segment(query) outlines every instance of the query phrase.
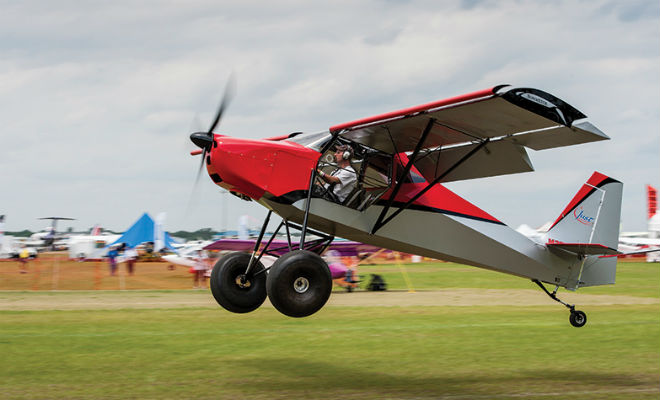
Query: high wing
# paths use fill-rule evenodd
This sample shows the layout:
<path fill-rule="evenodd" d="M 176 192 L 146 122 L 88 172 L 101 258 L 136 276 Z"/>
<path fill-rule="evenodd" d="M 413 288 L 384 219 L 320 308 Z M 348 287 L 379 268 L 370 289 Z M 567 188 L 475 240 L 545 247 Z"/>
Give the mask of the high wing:
<path fill-rule="evenodd" d="M 537 89 L 527 88 L 515 88 L 505 84 L 493 88 L 359 120 L 333 126 L 329 131 L 339 136 L 389 154 L 418 152 L 413 164 L 428 181 L 438 179 L 443 182 L 532 171 L 533 167 L 525 149 L 541 150 L 609 139 L 606 135 L 586 120 L 586 115 L 555 96 Z"/>

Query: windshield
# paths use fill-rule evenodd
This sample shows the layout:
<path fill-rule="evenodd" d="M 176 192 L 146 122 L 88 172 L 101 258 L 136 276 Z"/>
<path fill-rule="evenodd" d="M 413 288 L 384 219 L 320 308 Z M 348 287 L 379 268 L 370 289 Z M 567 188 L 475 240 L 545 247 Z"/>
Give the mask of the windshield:
<path fill-rule="evenodd" d="M 294 136 L 285 140 L 289 141 L 294 142 L 317 151 L 319 151 L 325 142 L 331 138 L 331 135 L 329 131 L 322 131 L 324 132 L 310 133 L 301 133 Z"/>

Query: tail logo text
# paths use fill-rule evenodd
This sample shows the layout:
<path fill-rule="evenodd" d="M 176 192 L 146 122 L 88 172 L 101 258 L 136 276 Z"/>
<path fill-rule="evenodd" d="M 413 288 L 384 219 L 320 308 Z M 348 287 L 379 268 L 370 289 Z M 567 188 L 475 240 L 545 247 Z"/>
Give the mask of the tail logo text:
<path fill-rule="evenodd" d="M 585 225 L 591 225 L 593 224 L 595 219 L 594 217 L 590 217 L 585 214 L 582 208 L 581 206 L 578 213 L 578 209 L 573 210 L 573 214 L 576 220 L 581 223 Z"/>

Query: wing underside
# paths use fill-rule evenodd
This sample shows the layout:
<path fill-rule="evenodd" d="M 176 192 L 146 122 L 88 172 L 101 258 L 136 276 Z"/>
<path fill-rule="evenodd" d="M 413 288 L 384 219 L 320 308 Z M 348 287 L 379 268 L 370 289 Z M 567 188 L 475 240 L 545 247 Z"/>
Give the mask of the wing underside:
<path fill-rule="evenodd" d="M 606 135 L 587 121 L 584 114 L 551 94 L 536 89 L 499 86 L 494 88 L 424 105 L 331 127 L 331 131 L 343 138 L 390 154 L 419 151 L 413 164 L 429 182 L 441 176 L 440 182 L 444 182 L 532 171 L 533 167 L 525 149 L 541 150 L 609 139 Z M 466 155 L 469 160 L 462 160 L 459 166 L 446 173 L 452 165 Z M 478 145 L 478 150 L 468 155 Z"/>

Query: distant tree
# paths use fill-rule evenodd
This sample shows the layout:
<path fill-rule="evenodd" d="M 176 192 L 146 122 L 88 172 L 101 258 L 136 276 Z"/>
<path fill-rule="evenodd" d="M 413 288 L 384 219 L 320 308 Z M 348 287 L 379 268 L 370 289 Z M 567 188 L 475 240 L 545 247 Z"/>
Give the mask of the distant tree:
<path fill-rule="evenodd" d="M 200 240 L 209 240 L 217 233 L 210 228 L 203 228 L 193 232 L 199 239 Z"/>
<path fill-rule="evenodd" d="M 26 230 L 21 230 L 23 231 L 9 232 L 5 232 L 5 234 L 9 236 L 22 237 L 30 237 L 33 233 L 32 231 Z"/>
<path fill-rule="evenodd" d="M 203 228 L 193 232 L 183 231 L 170 232 L 172 236 L 187 240 L 208 240 L 212 239 L 217 232 L 209 228 Z"/>

